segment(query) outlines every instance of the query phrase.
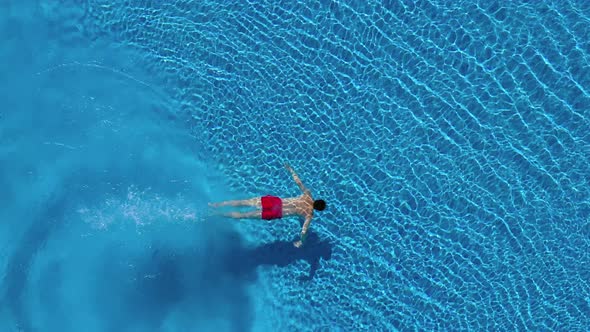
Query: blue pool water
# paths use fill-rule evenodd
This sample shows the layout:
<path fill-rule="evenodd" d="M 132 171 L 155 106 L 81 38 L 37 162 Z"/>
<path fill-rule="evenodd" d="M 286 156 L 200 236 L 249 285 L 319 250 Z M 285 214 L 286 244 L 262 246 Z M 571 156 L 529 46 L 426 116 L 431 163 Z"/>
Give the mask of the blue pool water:
<path fill-rule="evenodd" d="M 590 2 L 582 1 L 495 2 L 485 1 L 356 1 L 170 2 L 60 1 L 3 1 L 0 5 L 0 221 L 0 331 L 428 331 L 471 330 L 587 331 L 590 324 Z M 290 244 L 299 232 L 299 224 L 290 218 L 274 222 L 229 220 L 209 215 L 206 202 L 270 194 L 297 195 L 298 189 L 281 165 L 289 161 L 316 197 L 326 199 L 329 207 L 314 218 L 308 245 L 299 251 Z"/>

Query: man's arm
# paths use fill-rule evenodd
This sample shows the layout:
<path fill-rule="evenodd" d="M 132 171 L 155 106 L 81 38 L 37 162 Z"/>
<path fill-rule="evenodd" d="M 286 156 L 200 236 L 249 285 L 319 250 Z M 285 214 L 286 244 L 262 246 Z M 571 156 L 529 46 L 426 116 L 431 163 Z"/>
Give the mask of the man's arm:
<path fill-rule="evenodd" d="M 305 193 L 309 190 L 305 187 L 300 179 L 293 169 L 287 164 L 285 164 L 285 166 L 290 173 L 291 173 L 294 180 L 298 185 L 300 187 L 301 191 Z"/>
<path fill-rule="evenodd" d="M 306 218 L 302 228 L 300 240 L 295 242 L 294 245 L 299 248 L 299 247 L 303 246 L 307 237 L 307 234 L 308 230 L 311 220 L 311 216 L 306 217 Z"/>

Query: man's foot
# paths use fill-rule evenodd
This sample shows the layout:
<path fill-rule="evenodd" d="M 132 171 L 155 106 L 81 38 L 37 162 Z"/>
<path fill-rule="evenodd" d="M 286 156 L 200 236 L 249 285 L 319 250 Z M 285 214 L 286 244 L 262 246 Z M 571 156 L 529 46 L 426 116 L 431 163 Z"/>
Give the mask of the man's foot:
<path fill-rule="evenodd" d="M 293 241 L 293 245 L 297 248 L 300 248 L 303 244 L 301 240 L 299 240 L 294 242 Z"/>

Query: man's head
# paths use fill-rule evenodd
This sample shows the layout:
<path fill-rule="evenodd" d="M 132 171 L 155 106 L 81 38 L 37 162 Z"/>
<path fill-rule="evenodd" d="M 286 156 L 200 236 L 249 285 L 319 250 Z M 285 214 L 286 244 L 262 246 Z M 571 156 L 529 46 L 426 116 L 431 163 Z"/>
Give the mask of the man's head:
<path fill-rule="evenodd" d="M 326 206 L 326 202 L 324 200 L 318 199 L 319 200 L 315 200 L 313 204 L 313 207 L 315 210 L 322 211 L 324 210 Z"/>

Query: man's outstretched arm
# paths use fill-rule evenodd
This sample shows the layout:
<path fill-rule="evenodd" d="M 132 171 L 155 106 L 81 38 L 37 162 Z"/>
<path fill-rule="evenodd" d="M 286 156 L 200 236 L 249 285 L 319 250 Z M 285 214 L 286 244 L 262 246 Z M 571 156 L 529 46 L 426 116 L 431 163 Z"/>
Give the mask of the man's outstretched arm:
<path fill-rule="evenodd" d="M 303 246 L 307 237 L 308 230 L 311 220 L 311 216 L 307 217 L 306 218 L 304 224 L 301 231 L 300 240 L 296 241 L 294 244 L 295 246 L 299 248 L 299 247 Z"/>
<path fill-rule="evenodd" d="M 287 164 L 284 165 L 291 174 L 294 180 L 298 185 L 302 191 L 302 192 L 306 193 L 309 190 L 305 187 L 300 179 L 293 169 Z"/>

